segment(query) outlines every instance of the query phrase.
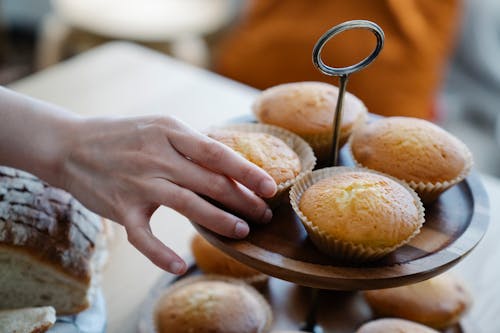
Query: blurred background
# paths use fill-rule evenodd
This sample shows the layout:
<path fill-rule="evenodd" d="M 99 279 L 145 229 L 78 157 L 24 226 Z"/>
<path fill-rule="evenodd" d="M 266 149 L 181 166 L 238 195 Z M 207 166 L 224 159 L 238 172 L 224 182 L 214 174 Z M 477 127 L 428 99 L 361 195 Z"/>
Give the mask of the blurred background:
<path fill-rule="evenodd" d="M 227 34 L 237 28 L 263 26 L 264 19 L 250 20 L 265 12 L 268 19 L 273 1 L 259 7 L 250 1 L 240 0 L 65 0 L 0 0 L 0 84 L 6 85 L 111 40 L 125 40 L 135 42 L 191 64 L 224 74 L 228 67 L 220 66 L 224 58 L 219 55 L 219 68 L 215 61 L 221 45 L 228 47 Z M 444 79 L 440 82 L 436 100 L 435 115 L 432 120 L 443 126 L 463 140 L 472 149 L 478 170 L 500 177 L 500 2 L 496 0 L 469 0 L 462 2 L 457 31 L 450 56 L 446 59 Z M 262 89 L 266 84 L 259 84 L 234 74 L 228 76 Z M 311 12 L 303 11 L 304 17 L 311 16 Z M 274 27 L 285 29 L 279 22 Z M 246 36 L 249 43 L 255 38 Z"/>

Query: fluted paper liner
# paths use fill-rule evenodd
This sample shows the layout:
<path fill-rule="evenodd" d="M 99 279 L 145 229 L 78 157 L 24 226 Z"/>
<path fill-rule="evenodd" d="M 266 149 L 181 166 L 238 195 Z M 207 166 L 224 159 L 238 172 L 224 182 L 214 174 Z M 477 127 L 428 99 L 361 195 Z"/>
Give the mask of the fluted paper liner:
<path fill-rule="evenodd" d="M 158 309 L 156 308 L 162 298 L 184 287 L 198 282 L 207 281 L 220 281 L 242 286 L 254 296 L 265 311 L 267 320 L 261 332 L 264 333 L 268 333 L 271 329 L 273 318 L 271 307 L 265 298 L 253 287 L 240 279 L 214 274 L 202 275 L 184 278 L 172 284 L 167 288 L 166 288 L 158 299 L 153 312 L 152 313 L 152 318 L 154 325 L 151 327 L 155 327 L 158 332 L 156 318 Z"/>
<path fill-rule="evenodd" d="M 425 221 L 424 207 L 416 192 L 405 183 L 391 176 L 375 171 L 364 168 L 342 167 L 331 167 L 317 170 L 309 174 L 296 183 L 290 191 L 290 201 L 293 209 L 298 216 L 305 228 L 310 238 L 317 248 L 323 252 L 344 261 L 356 263 L 377 260 L 407 243 L 420 232 L 421 227 Z M 388 247 L 373 247 L 337 239 L 323 232 L 300 211 L 299 203 L 303 193 L 314 184 L 323 179 L 345 172 L 365 172 L 377 174 L 393 180 L 407 189 L 413 198 L 418 210 L 418 226 L 414 232 L 407 238 L 395 245 Z"/>
<path fill-rule="evenodd" d="M 457 139 L 465 154 L 465 164 L 461 173 L 456 177 L 450 180 L 446 180 L 441 182 L 423 182 L 407 181 L 407 180 L 398 178 L 399 180 L 404 182 L 416 191 L 422 201 L 427 204 L 436 200 L 439 196 L 441 194 L 451 187 L 465 179 L 471 170 L 473 165 L 473 161 L 472 154 L 468 148 L 464 143 Z M 358 167 L 377 171 L 366 166 L 359 162 L 355 157 L 352 151 L 352 136 L 348 141 L 348 145 L 349 153 L 354 163 Z"/>
<path fill-rule="evenodd" d="M 313 170 L 316 163 L 316 158 L 310 145 L 299 136 L 289 131 L 279 127 L 271 125 L 261 124 L 244 123 L 242 124 L 238 124 L 214 127 L 213 127 L 208 130 L 230 130 L 246 132 L 252 132 L 263 133 L 275 136 L 283 141 L 298 155 L 301 165 L 301 171 L 295 178 L 291 179 L 277 185 L 277 191 L 274 197 L 265 200 L 269 205 L 274 206 L 278 205 L 283 195 L 289 190 L 291 186 Z"/>

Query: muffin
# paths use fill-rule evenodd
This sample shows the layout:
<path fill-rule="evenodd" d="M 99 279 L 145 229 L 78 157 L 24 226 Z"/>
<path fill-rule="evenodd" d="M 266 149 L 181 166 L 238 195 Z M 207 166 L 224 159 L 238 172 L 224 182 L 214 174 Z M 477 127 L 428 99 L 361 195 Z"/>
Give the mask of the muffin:
<path fill-rule="evenodd" d="M 381 119 L 356 129 L 351 137 L 350 142 L 351 153 L 357 165 L 380 171 L 391 175 L 408 183 L 421 197 L 424 202 L 431 202 L 447 189 L 465 178 L 472 166 L 472 156 L 468 148 L 458 139 L 443 129 L 432 123 L 421 119 L 406 117 L 391 117 Z"/>
<path fill-rule="evenodd" d="M 268 276 L 252 268 L 237 261 L 224 253 L 212 245 L 197 233 L 192 239 L 191 248 L 194 258 L 198 267 L 206 274 L 213 274 L 231 277 L 241 279 L 244 281 L 257 287 L 263 287 L 268 280 Z"/>
<path fill-rule="evenodd" d="M 401 319 L 389 318 L 380 319 L 371 321 L 361 326 L 355 333 L 440 333 L 433 329 L 417 323 L 406 320 Z"/>
<path fill-rule="evenodd" d="M 322 252 L 341 259 L 352 261 L 364 261 L 378 259 L 406 243 L 418 233 L 424 221 L 424 209 L 416 193 L 405 184 L 391 177 L 364 169 L 343 167 L 333 167 L 315 171 L 296 184 L 291 190 L 290 195 L 292 206 L 304 225 L 312 241 Z"/>
<path fill-rule="evenodd" d="M 299 135 L 311 145 L 319 161 L 326 161 L 331 153 L 333 120 L 339 91 L 338 87 L 323 82 L 297 82 L 278 85 L 263 91 L 253 104 L 253 111 L 259 122 L 279 126 Z M 344 96 L 342 119 L 340 129 L 340 147 L 344 144 L 355 127 L 365 122 L 367 115 L 367 110 L 364 104 L 355 96 L 347 92 Z"/>
<path fill-rule="evenodd" d="M 252 287 L 238 280 L 221 278 L 213 276 L 202 278 L 188 278 L 174 284 L 162 295 L 155 307 L 155 323 L 158 333 L 190 333 L 194 332 L 201 333 L 268 333 L 272 322 L 272 316 L 270 307 L 266 300 Z"/>
<path fill-rule="evenodd" d="M 403 318 L 414 321 L 439 329 L 445 328 L 458 323 L 460 319 L 471 305 L 471 297 L 462 281 L 449 274 L 443 274 L 422 282 L 410 285 L 394 288 L 378 290 L 373 290 L 364 292 L 364 296 L 376 315 Z"/>
<path fill-rule="evenodd" d="M 313 169 L 316 161 L 315 157 L 311 148 L 306 142 L 296 135 L 286 130 L 274 126 L 259 124 L 238 124 L 215 128 L 208 131 L 208 136 L 228 146 L 239 154 L 265 171 L 274 179 L 277 184 L 277 192 L 273 202 L 277 202 L 281 194 L 285 193 L 293 184 Z"/>

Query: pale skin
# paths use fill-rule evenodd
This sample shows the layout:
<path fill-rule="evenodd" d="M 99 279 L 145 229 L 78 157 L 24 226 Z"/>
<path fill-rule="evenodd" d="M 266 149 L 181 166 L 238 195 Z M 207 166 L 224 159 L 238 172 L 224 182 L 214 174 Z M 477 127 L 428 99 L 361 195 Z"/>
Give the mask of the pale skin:
<path fill-rule="evenodd" d="M 183 274 L 187 268 L 185 263 L 175 252 L 160 241 L 151 231 L 149 220 L 159 206 L 168 206 L 194 221 L 222 235 L 234 238 L 243 238 L 249 233 L 249 226 L 245 220 L 258 223 L 268 223 L 273 214 L 262 198 L 273 196 L 276 191 L 276 184 L 269 175 L 228 148 L 193 129 L 175 118 L 167 116 L 153 116 L 118 118 L 82 118 L 50 104 L 18 94 L 0 87 L 0 164 L 28 171 L 55 186 L 67 190 L 89 209 L 122 225 L 126 230 L 129 242 L 159 267 L 175 274 Z M 204 198 L 211 198 L 231 210 L 235 215 L 215 206 Z"/>

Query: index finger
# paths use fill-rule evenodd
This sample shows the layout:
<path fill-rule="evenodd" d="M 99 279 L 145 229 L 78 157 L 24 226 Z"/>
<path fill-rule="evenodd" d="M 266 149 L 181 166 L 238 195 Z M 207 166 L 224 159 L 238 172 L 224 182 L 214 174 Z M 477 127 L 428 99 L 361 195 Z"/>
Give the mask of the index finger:
<path fill-rule="evenodd" d="M 148 230 L 145 227 L 140 226 L 136 227 L 126 227 L 127 236 L 130 243 L 145 256 L 151 260 L 158 267 L 174 274 L 182 274 L 186 272 L 187 268 L 186 263 L 172 250 L 164 244 Z"/>
<path fill-rule="evenodd" d="M 176 150 L 196 163 L 215 172 L 226 175 L 260 195 L 266 197 L 271 197 L 277 192 L 276 184 L 272 177 L 262 169 L 244 158 L 225 145 L 186 126 L 183 131 L 177 130 L 173 131 L 170 141 Z"/>

